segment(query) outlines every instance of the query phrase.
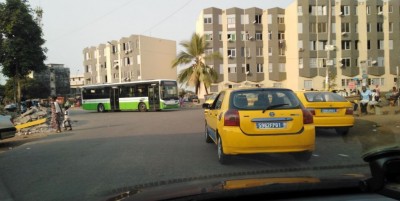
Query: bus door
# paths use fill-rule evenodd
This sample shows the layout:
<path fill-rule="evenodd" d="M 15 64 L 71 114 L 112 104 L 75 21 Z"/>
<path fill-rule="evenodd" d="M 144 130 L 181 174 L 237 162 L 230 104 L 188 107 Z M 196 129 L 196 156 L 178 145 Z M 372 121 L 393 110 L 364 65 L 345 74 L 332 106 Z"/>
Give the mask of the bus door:
<path fill-rule="evenodd" d="M 154 111 L 159 110 L 160 108 L 159 88 L 160 87 L 156 84 L 151 84 L 148 88 L 148 94 L 149 106 L 149 110 Z"/>
<path fill-rule="evenodd" d="M 119 110 L 119 88 L 117 87 L 112 87 L 110 93 L 110 106 L 112 111 L 114 111 Z"/>

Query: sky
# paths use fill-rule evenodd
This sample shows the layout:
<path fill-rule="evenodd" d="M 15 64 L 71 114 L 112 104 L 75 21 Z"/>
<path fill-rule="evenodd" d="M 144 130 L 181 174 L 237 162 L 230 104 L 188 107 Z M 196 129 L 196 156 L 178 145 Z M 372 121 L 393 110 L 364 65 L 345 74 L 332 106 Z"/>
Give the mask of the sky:
<path fill-rule="evenodd" d="M 60 63 L 70 68 L 71 75 L 83 74 L 83 49 L 92 46 L 96 46 L 101 43 L 106 43 L 106 41 L 115 40 L 134 34 L 138 34 L 165 39 L 174 40 L 177 42 L 177 50 L 180 51 L 179 43 L 185 40 L 189 40 L 191 36 L 195 31 L 196 25 L 196 21 L 201 11 L 206 8 L 213 7 L 224 9 L 235 7 L 242 8 L 246 8 L 257 7 L 263 9 L 278 7 L 284 8 L 291 4 L 294 0 L 28 0 L 28 4 L 33 8 L 40 6 L 43 10 L 43 21 L 42 19 L 44 38 L 46 41 L 45 45 L 48 49 L 46 63 Z M 5 2 L 5 0 L 0 0 L 0 2 Z"/>

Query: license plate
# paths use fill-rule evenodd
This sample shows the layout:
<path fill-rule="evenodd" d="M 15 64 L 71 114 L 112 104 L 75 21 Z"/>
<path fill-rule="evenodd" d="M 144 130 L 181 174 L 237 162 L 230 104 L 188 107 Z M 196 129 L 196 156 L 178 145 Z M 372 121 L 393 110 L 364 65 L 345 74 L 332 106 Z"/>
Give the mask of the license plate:
<path fill-rule="evenodd" d="M 286 122 L 257 122 L 256 125 L 257 129 L 277 129 L 286 128 Z"/>
<path fill-rule="evenodd" d="M 324 113 L 335 113 L 338 111 L 335 109 L 321 109 L 321 112 Z"/>

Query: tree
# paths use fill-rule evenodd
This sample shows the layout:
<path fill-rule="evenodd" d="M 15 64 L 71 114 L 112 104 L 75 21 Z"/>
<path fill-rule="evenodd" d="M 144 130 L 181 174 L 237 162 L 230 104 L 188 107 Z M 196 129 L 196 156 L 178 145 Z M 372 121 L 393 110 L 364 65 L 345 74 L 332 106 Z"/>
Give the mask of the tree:
<path fill-rule="evenodd" d="M 50 89 L 45 86 L 39 81 L 28 77 L 29 78 L 20 79 L 21 85 L 21 97 L 26 98 L 24 99 L 41 98 L 48 98 L 50 94 Z M 12 100 L 14 91 L 13 86 L 14 81 L 11 77 L 10 79 L 8 79 L 5 85 L 5 96 L 8 100 Z"/>
<path fill-rule="evenodd" d="M 209 44 L 206 42 L 204 37 L 194 33 L 192 36 L 190 41 L 184 41 L 179 44 L 185 48 L 185 51 L 181 51 L 172 63 L 172 67 L 176 67 L 180 65 L 186 65 L 190 64 L 190 66 L 181 71 L 178 75 L 178 82 L 187 84 L 185 86 L 191 86 L 195 87 L 195 94 L 199 95 L 201 84 L 202 82 L 208 95 L 208 89 L 212 83 L 218 79 L 218 75 L 216 71 L 211 67 L 206 64 L 205 65 L 205 61 L 221 58 L 219 52 L 215 52 L 206 56 L 205 51 L 209 48 Z"/>
<path fill-rule="evenodd" d="M 2 66 L 2 73 L 9 78 L 13 78 L 17 86 L 17 103 L 19 104 L 21 100 L 21 81 L 29 74 L 33 71 L 39 72 L 47 68 L 44 63 L 46 49 L 42 47 L 45 41 L 42 37 L 42 32 L 41 28 L 34 20 L 32 14 L 33 12 L 27 4 L 25 0 L 6 0 L 5 4 L 0 2 L 0 66 Z"/>

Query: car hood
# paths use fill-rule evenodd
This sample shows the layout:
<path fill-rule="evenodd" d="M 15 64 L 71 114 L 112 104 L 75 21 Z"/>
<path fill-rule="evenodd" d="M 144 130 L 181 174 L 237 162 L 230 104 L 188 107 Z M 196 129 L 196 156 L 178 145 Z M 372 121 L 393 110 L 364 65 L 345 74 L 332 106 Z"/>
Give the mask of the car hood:
<path fill-rule="evenodd" d="M 290 193 L 301 192 L 307 190 L 324 190 L 358 188 L 359 181 L 368 177 L 366 175 L 356 174 L 347 174 L 339 177 L 331 178 L 301 177 L 280 177 L 250 178 L 226 179 L 211 180 L 191 181 L 171 180 L 172 185 L 167 182 L 161 182 L 143 185 L 139 185 L 132 188 L 121 188 L 119 192 L 113 195 L 108 196 L 105 200 L 109 201 L 122 200 L 163 200 L 176 199 L 193 200 L 216 199 L 250 195 L 282 193 Z"/>

